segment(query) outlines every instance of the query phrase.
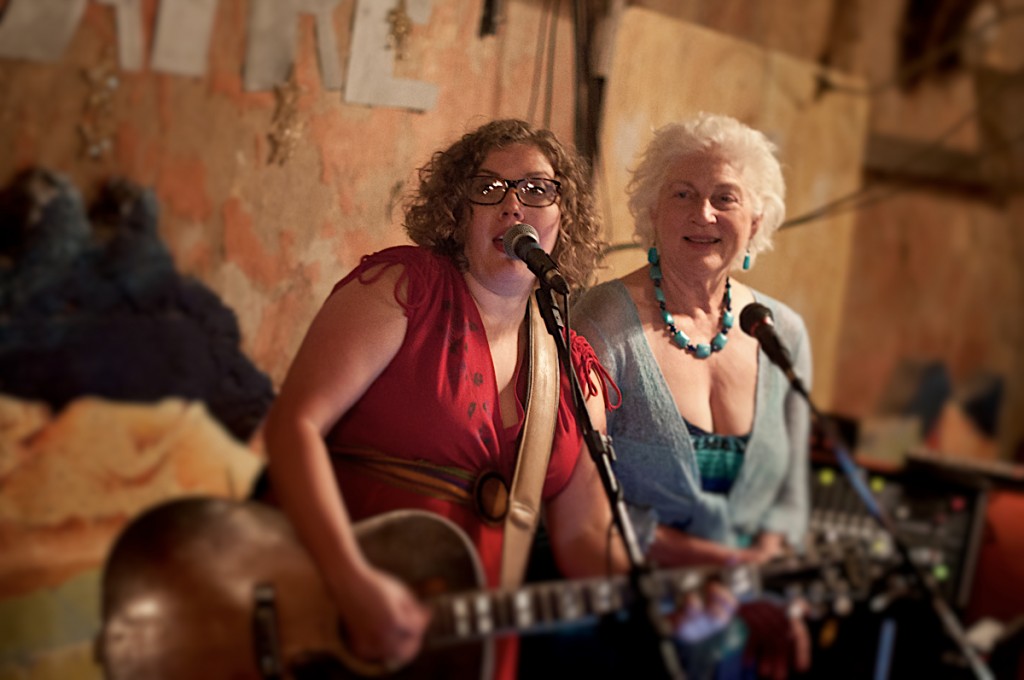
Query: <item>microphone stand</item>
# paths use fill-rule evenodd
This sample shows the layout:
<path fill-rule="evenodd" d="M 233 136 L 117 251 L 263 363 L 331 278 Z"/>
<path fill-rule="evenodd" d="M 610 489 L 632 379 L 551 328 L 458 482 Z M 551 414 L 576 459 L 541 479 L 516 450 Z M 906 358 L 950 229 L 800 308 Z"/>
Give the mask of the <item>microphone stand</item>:
<path fill-rule="evenodd" d="M 639 627 L 644 639 L 655 645 L 666 678 L 685 680 L 673 642 L 664 618 L 658 610 L 657 585 L 640 548 L 624 502 L 622 492 L 612 467 L 615 455 L 609 438 L 594 429 L 576 372 L 573 368 L 567 334 L 561 311 L 555 301 L 555 293 L 544 280 L 540 278 L 541 284 L 535 294 L 542 317 L 557 346 L 559 361 L 569 377 L 577 421 L 592 459 L 598 468 L 602 483 L 612 509 L 613 519 L 620 532 L 630 564 L 629 581 L 635 598 L 631 608 L 630 622 Z"/>
<path fill-rule="evenodd" d="M 891 518 L 882 506 L 875 499 L 860 473 L 861 469 L 853 459 L 844 440 L 834 421 L 818 410 L 799 377 L 791 370 L 783 368 L 792 386 L 803 398 L 810 408 L 812 422 L 824 435 L 826 443 L 831 442 L 836 460 L 848 481 L 874 521 L 887 533 L 901 558 L 902 563 L 913 579 L 923 588 L 943 628 L 967 661 L 978 680 L 993 680 L 994 676 L 967 640 L 962 625 L 932 579 L 912 560 L 909 548 L 899 536 Z"/>

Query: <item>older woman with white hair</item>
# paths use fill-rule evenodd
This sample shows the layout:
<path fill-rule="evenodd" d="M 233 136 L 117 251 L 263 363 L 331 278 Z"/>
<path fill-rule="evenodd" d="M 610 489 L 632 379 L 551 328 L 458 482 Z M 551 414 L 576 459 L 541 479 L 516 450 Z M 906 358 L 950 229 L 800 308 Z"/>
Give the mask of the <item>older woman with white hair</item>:
<path fill-rule="evenodd" d="M 641 536 L 646 533 L 651 561 L 663 564 L 706 564 L 763 563 L 781 554 L 786 542 L 797 543 L 806 529 L 808 510 L 809 409 L 780 371 L 759 352 L 758 342 L 738 329 L 739 310 L 756 301 L 771 310 L 778 335 L 791 353 L 796 372 L 807 386 L 811 376 L 811 347 L 803 321 L 792 308 L 731 278 L 736 270 L 747 270 L 768 247 L 783 218 L 785 185 L 773 143 L 763 134 L 728 116 L 701 114 L 694 119 L 661 127 L 641 155 L 627 190 L 637 238 L 648 251 L 648 264 L 622 277 L 593 287 L 581 297 L 571 316 L 575 329 L 590 342 L 621 391 L 621 407 L 609 413 L 607 423 L 616 453 L 615 470 Z M 759 665 L 763 675 L 784 677 L 794 659 L 790 645 L 781 643 L 774 654 L 762 644 Z M 802 638 L 795 665 L 806 666 L 809 645 Z M 759 636 L 752 630 L 765 620 L 748 620 L 750 644 Z M 701 677 L 702 671 L 690 664 L 689 677 Z"/>

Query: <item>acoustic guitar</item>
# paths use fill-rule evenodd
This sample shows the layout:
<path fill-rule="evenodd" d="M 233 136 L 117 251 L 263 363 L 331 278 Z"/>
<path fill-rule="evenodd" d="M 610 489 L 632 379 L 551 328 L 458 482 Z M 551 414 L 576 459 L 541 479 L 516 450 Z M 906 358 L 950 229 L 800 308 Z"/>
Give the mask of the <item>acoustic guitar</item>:
<path fill-rule="evenodd" d="M 322 678 L 489 678 L 492 668 L 492 640 L 499 635 L 545 632 L 627 609 L 632 602 L 628 581 L 621 577 L 539 583 L 508 590 L 488 590 L 474 547 L 462 530 L 438 515 L 412 510 L 387 513 L 355 525 L 359 542 L 369 561 L 404 581 L 433 611 L 422 653 L 409 665 L 392 671 L 358 661 L 347 651 L 332 600 L 311 558 L 281 511 L 263 503 L 198 497 L 163 502 L 138 517 L 120 534 L 107 559 L 102 580 L 102 628 L 96 639 L 95 655 L 108 680 L 193 680 L 197 678 L 248 680 Z M 718 578 L 741 599 L 757 595 L 768 581 L 821 580 L 823 562 L 805 559 L 759 570 L 746 566 L 722 570 L 680 569 L 652 573 L 667 611 L 711 578 Z"/>

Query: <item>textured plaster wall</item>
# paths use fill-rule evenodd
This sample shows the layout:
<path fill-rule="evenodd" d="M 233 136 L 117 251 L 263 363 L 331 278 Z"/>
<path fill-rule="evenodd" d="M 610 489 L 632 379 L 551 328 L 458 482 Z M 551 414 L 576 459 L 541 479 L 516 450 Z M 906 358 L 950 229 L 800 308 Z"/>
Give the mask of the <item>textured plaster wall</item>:
<path fill-rule="evenodd" d="M 917 88 L 906 92 L 892 82 L 903 3 L 870 0 L 862 4 L 858 32 L 878 39 L 856 42 L 852 60 L 870 85 L 870 123 L 871 132 L 978 155 L 987 162 L 1010 155 L 1016 157 L 1016 189 L 1002 198 L 945 185 L 908 184 L 899 177 L 880 182 L 858 211 L 847 292 L 842 304 L 844 320 L 837 352 L 835 410 L 860 419 L 876 411 L 895 369 L 903 362 L 941 361 L 948 369 L 954 391 L 964 388 L 973 378 L 988 374 L 1002 377 L 1005 388 L 996 445 L 988 454 L 1008 458 L 1021 455 L 1024 444 L 1024 367 L 1020 350 L 1024 336 L 1024 223 L 1021 210 L 1022 162 L 1020 113 L 1024 100 L 1019 73 L 1024 66 L 1024 3 L 1016 0 L 1003 6 L 1009 17 L 981 34 L 962 51 L 966 66 L 946 76 L 927 79 Z M 1009 144 L 986 139 L 983 122 L 990 115 L 1015 133 Z M 975 68 L 992 69 L 1015 78 L 1001 90 L 980 83 Z M 972 455 L 970 447 L 949 454 Z"/>
<path fill-rule="evenodd" d="M 288 163 L 271 165 L 269 134 L 276 103 L 273 92 L 246 93 L 242 88 L 247 3 L 242 0 L 219 1 L 206 78 L 190 78 L 151 72 L 119 73 L 120 85 L 114 96 L 115 149 L 111 157 L 95 162 L 80 157 L 77 128 L 89 91 L 82 71 L 97 66 L 116 41 L 113 10 L 91 1 L 65 57 L 56 65 L 0 61 L 0 182 L 6 183 L 17 170 L 36 163 L 69 175 L 87 197 L 102 178 L 118 174 L 155 190 L 163 211 L 160 228 L 180 271 L 203 279 L 238 313 L 246 353 L 276 381 L 280 381 L 307 325 L 334 281 L 355 265 L 362 254 L 404 241 L 398 207 L 414 171 L 436 149 L 491 117 L 529 117 L 543 2 L 506 2 L 506 19 L 497 36 L 478 37 L 482 4 L 473 0 L 434 0 L 429 24 L 413 24 L 406 58 L 395 65 L 395 76 L 438 85 L 437 108 L 423 112 L 345 104 L 341 93 L 321 88 L 312 18 L 302 18 L 295 51 L 302 135 Z M 567 2 L 559 15 L 549 125 L 566 140 L 572 140 L 574 95 L 571 22 Z M 340 2 L 334 13 L 340 61 L 347 62 L 354 1 Z M 544 94 L 532 104 L 535 122 L 543 122 Z M 156 1 L 143 1 L 148 27 L 155 19 Z"/>
<path fill-rule="evenodd" d="M 836 370 L 843 386 L 836 399 L 836 410 L 848 414 L 869 413 L 882 399 L 888 378 L 903 360 L 940 360 L 947 366 L 954 388 L 985 372 L 1001 376 L 1007 381 L 999 440 L 1003 451 L 1012 451 L 1024 435 L 1020 415 L 1024 409 L 1021 386 L 1024 375 L 1020 349 L 1024 344 L 1024 279 L 1018 265 L 1024 255 L 1024 231 L 1021 227 L 1020 206 L 1008 212 L 987 202 L 914 190 L 867 209 L 859 218 L 851 271 L 854 279 L 848 287 L 844 307 L 846 319 Z"/>

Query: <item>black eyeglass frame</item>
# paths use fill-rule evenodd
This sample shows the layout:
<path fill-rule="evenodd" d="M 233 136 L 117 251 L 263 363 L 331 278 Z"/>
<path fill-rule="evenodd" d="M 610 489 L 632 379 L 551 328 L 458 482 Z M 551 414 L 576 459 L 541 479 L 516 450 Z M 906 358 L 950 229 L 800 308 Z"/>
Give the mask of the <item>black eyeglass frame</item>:
<path fill-rule="evenodd" d="M 467 190 L 467 201 L 479 205 L 498 205 L 504 201 L 510 188 L 516 191 L 519 201 L 527 207 L 547 207 L 554 204 L 560 195 L 561 181 L 540 177 L 527 177 L 514 180 L 488 175 L 477 175 L 469 179 L 470 187 L 475 180 L 485 179 L 495 184 L 499 182 L 504 186 L 499 198 L 492 202 L 476 200 L 471 193 Z M 538 205 L 527 202 L 518 187 L 525 182 L 545 182 L 554 185 L 554 190 L 551 194 L 551 198 L 549 202 Z"/>

